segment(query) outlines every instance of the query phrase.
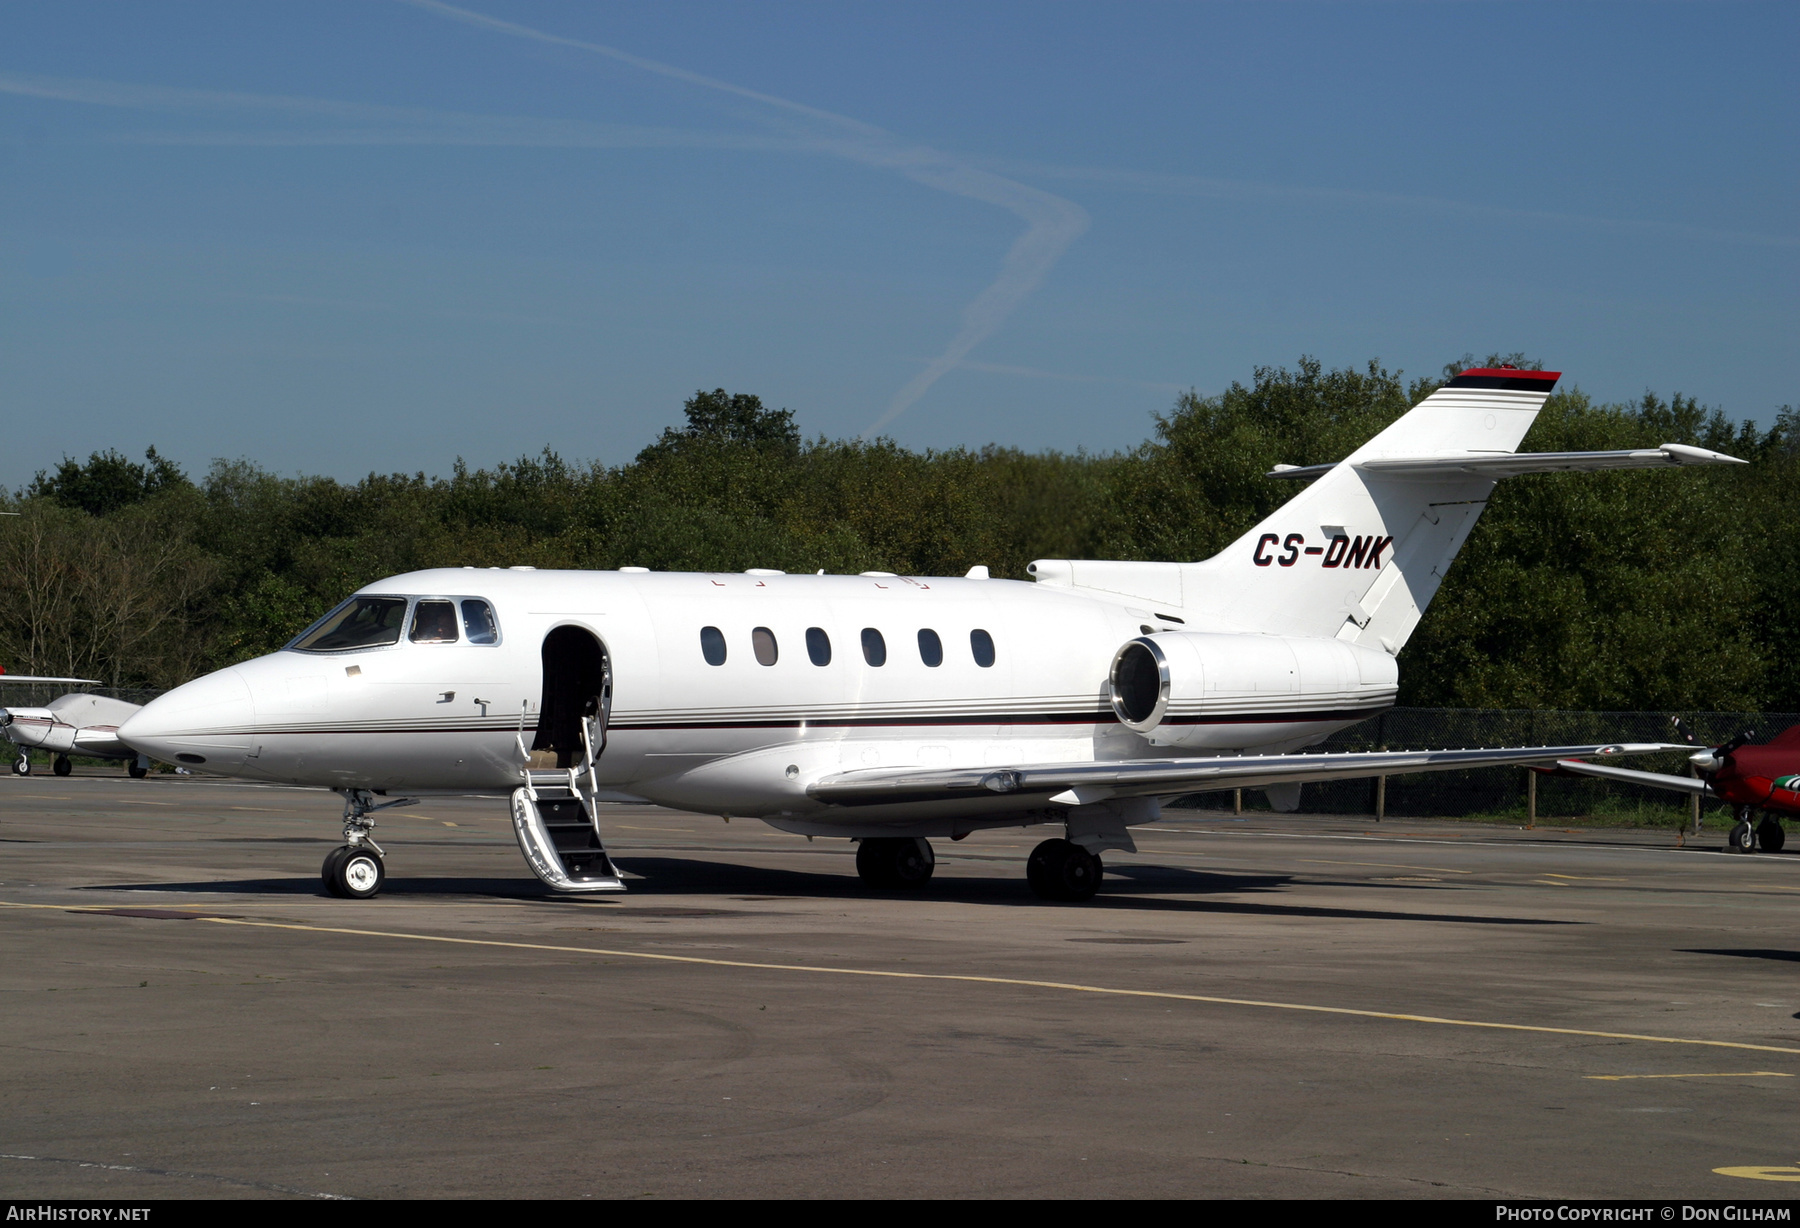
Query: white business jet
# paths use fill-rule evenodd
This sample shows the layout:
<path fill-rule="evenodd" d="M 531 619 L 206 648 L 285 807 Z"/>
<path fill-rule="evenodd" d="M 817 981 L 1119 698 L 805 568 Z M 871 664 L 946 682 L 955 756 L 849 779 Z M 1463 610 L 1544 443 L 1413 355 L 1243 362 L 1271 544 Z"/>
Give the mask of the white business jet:
<path fill-rule="evenodd" d="M 0 734 L 19 748 L 11 768 L 17 776 L 31 774 L 30 750 L 41 749 L 53 755 L 52 770 L 60 777 L 72 773 L 71 754 L 131 760 L 127 770 L 136 779 L 148 775 L 149 759 L 119 740 L 116 732 L 122 723 L 141 710 L 139 705 L 108 697 L 76 692 L 58 696 L 43 707 L 0 707 Z M 0 674 L 0 684 L 99 685 L 95 679 Z"/>
<path fill-rule="evenodd" d="M 1340 463 L 1276 473 L 1316 481 L 1216 557 L 1199 563 L 1037 560 L 1029 583 L 989 579 L 980 566 L 965 576 L 726 574 L 447 569 L 409 573 L 366 586 L 277 653 L 208 675 L 154 700 L 120 729 L 124 742 L 158 758 L 248 779 L 330 787 L 345 796 L 345 844 L 327 857 L 322 876 L 338 896 L 373 896 L 385 876 L 372 815 L 429 793 L 510 790 L 514 831 L 530 869 L 565 892 L 624 889 L 601 840 L 602 802 L 624 800 L 761 820 L 785 832 L 858 840 L 857 870 L 874 885 L 921 885 L 934 868 L 930 840 L 1012 825 L 1060 828 L 1029 856 L 1027 879 L 1044 898 L 1086 900 L 1100 883 L 1102 851 L 1135 848 L 1129 828 L 1159 819 L 1161 799 L 1215 789 L 1265 788 L 1279 809 L 1296 809 L 1302 782 L 1648 751 L 1655 745 L 1319 754 L 1302 749 L 1394 703 L 1399 653 L 1500 478 L 1523 473 L 1742 463 L 1679 444 L 1632 452 L 1515 455 L 1558 375 L 1506 368 L 1467 370 Z"/>

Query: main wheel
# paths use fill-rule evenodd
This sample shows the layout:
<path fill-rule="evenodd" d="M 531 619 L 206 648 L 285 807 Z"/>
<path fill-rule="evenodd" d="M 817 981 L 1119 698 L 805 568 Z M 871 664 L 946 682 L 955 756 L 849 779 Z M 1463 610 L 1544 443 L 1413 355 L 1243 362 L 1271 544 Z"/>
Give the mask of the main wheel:
<path fill-rule="evenodd" d="M 856 859 L 858 873 L 869 886 L 883 889 L 920 887 L 931 878 L 935 867 L 935 856 L 928 841 L 922 838 L 875 837 L 862 839 L 858 845 Z"/>
<path fill-rule="evenodd" d="M 1785 843 L 1785 831 L 1776 819 L 1766 815 L 1756 830 L 1756 844 L 1760 850 L 1771 853 L 1781 853 Z"/>
<path fill-rule="evenodd" d="M 1732 852 L 1748 853 L 1753 851 L 1755 839 L 1754 831 L 1747 819 L 1738 822 L 1731 828 L 1727 838 L 1728 847 Z"/>
<path fill-rule="evenodd" d="M 1034 893 L 1042 898 L 1062 902 L 1081 902 L 1092 898 L 1097 891 L 1103 872 L 1102 862 L 1099 856 L 1067 840 L 1052 839 L 1041 842 L 1033 851 L 1027 863 L 1027 880 Z"/>
<path fill-rule="evenodd" d="M 129 776 L 134 779 L 142 779 L 147 777 L 149 770 L 147 766 L 142 765 L 136 761 L 132 761 L 127 768 Z"/>
<path fill-rule="evenodd" d="M 900 838 L 895 840 L 892 858 L 894 884 L 904 888 L 915 888 L 923 886 L 933 875 L 935 867 L 935 855 L 928 841 L 923 838 Z"/>
<path fill-rule="evenodd" d="M 343 898 L 370 899 L 378 893 L 385 879 L 385 869 L 381 856 L 368 849 L 346 847 L 334 866 L 330 887 L 332 894 Z"/>
<path fill-rule="evenodd" d="M 31 764 L 28 753 L 22 751 L 14 762 L 12 768 L 14 774 L 21 776 L 28 776 L 31 772 Z"/>
<path fill-rule="evenodd" d="M 72 774 L 72 763 L 68 757 L 60 755 L 55 758 L 53 765 L 54 774 L 60 777 L 66 777 Z"/>

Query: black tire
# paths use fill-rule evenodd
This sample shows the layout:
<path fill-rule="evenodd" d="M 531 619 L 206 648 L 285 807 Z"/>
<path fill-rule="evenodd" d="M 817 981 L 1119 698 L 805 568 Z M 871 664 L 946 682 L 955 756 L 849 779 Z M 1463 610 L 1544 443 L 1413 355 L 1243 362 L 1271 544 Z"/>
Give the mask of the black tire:
<path fill-rule="evenodd" d="M 21 754 L 13 763 L 12 769 L 15 775 L 28 777 L 31 773 L 31 764 L 28 755 Z"/>
<path fill-rule="evenodd" d="M 349 847 L 345 845 L 336 847 L 329 851 L 325 857 L 321 867 L 321 880 L 328 892 L 332 894 L 338 894 L 334 885 L 338 862 L 350 852 Z"/>
<path fill-rule="evenodd" d="M 1779 822 L 1772 817 L 1765 817 L 1756 830 L 1757 847 L 1762 851 L 1770 853 L 1780 853 L 1785 845 L 1785 832 Z"/>
<path fill-rule="evenodd" d="M 145 779 L 149 773 L 149 769 L 134 762 L 128 765 L 127 771 L 130 777 L 134 779 Z"/>
<path fill-rule="evenodd" d="M 68 757 L 58 755 L 53 762 L 53 771 L 56 776 L 66 777 L 72 774 L 72 763 Z"/>
<path fill-rule="evenodd" d="M 1042 898 L 1060 902 L 1084 902 L 1094 897 L 1104 872 L 1100 857 L 1064 839 L 1051 839 L 1040 843 L 1028 859 L 1027 878 L 1032 890 Z"/>
<path fill-rule="evenodd" d="M 935 868 L 935 855 L 928 841 L 923 838 L 900 838 L 893 841 L 894 848 L 891 857 L 893 885 L 907 889 L 918 889 L 931 879 Z"/>
<path fill-rule="evenodd" d="M 343 851 L 344 855 L 335 862 L 330 886 L 333 896 L 352 899 L 369 899 L 378 894 L 385 880 L 385 869 L 382 858 L 371 849 L 346 847 Z"/>
<path fill-rule="evenodd" d="M 859 840 L 856 858 L 858 873 L 869 886 L 883 890 L 920 888 L 932 878 L 935 867 L 935 856 L 928 841 L 922 838 L 902 837 L 875 837 Z"/>
<path fill-rule="evenodd" d="M 1753 851 L 1755 840 L 1754 831 L 1748 820 L 1742 820 L 1735 824 L 1728 833 L 1727 844 L 1731 852 L 1748 853 Z"/>
<path fill-rule="evenodd" d="M 856 854 L 856 865 L 858 873 L 867 886 L 885 890 L 893 885 L 893 861 L 889 838 L 864 838 L 858 842 Z"/>

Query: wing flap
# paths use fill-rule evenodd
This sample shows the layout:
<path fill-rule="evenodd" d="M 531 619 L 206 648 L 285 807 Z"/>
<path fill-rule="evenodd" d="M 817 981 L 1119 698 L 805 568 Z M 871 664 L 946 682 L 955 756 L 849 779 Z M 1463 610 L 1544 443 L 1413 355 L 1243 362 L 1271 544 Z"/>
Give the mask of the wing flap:
<path fill-rule="evenodd" d="M 1675 744 L 1607 744 L 1603 745 L 1423 751 L 1330 753 L 1042 764 L 960 769 L 871 769 L 826 776 L 807 787 L 809 797 L 842 806 L 950 800 L 1001 794 L 1061 801 L 1052 795 L 1068 793 L 1072 805 L 1084 796 L 1130 796 L 1163 795 L 1224 789 L 1509 765 L 1549 764 L 1580 758 L 1692 749 Z"/>
<path fill-rule="evenodd" d="M 1563 772 L 1635 784 L 1703 797 L 1711 795 L 1707 781 L 1696 778 L 1670 775 L 1575 761 L 1558 761 L 1555 766 Z"/>

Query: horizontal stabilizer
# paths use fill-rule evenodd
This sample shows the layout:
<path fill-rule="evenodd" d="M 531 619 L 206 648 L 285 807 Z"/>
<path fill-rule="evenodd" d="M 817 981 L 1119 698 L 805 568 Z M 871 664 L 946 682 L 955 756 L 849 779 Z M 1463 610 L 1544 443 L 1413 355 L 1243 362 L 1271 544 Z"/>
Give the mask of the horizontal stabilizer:
<path fill-rule="evenodd" d="M 1654 449 L 1590 452 L 1522 453 L 1462 453 L 1431 456 L 1373 457 L 1351 463 L 1353 468 L 1372 476 L 1434 478 L 1465 474 L 1495 479 L 1533 473 L 1597 471 L 1749 463 L 1740 459 L 1698 447 L 1670 443 Z M 1279 465 L 1265 476 L 1286 479 L 1315 479 L 1339 467 L 1334 463 L 1302 467 Z"/>
<path fill-rule="evenodd" d="M 1575 761 L 1558 761 L 1555 766 L 1562 772 L 1605 779 L 1705 797 L 1711 795 L 1707 781 L 1698 778 L 1670 775 Z"/>
<path fill-rule="evenodd" d="M 1081 799 L 1178 794 L 1225 789 L 1510 765 L 1548 764 L 1588 756 L 1607 756 L 1693 749 L 1676 744 L 1616 744 L 1584 746 L 1232 756 L 1210 758 L 1088 762 L 960 769 L 875 769 L 828 776 L 808 786 L 807 794 L 817 800 L 846 806 L 979 797 L 996 793 L 1060 801 L 1055 795 L 1069 792 Z"/>

